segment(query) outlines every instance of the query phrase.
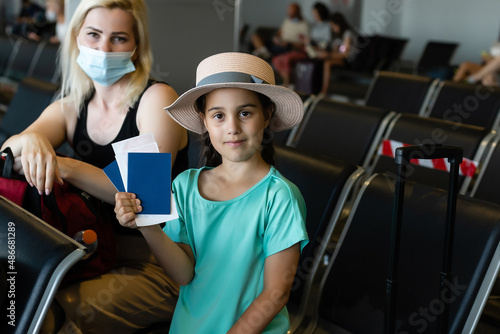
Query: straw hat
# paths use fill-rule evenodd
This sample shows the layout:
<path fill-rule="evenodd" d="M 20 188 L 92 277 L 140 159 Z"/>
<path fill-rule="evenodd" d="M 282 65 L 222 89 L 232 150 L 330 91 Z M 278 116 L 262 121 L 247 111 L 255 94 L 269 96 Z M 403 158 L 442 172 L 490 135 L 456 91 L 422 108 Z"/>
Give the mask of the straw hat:
<path fill-rule="evenodd" d="M 195 101 L 200 97 L 218 88 L 241 88 L 251 90 L 262 94 L 270 98 L 275 105 L 275 109 L 271 118 L 269 127 L 274 131 L 280 131 L 288 129 L 300 123 L 303 117 L 303 104 L 301 98 L 291 89 L 275 85 L 274 73 L 272 67 L 264 60 L 251 54 L 234 52 L 215 54 L 203 60 L 198 66 L 196 76 L 196 86 L 183 94 L 172 104 L 164 109 L 168 112 L 173 119 L 188 130 L 198 133 L 204 133 L 206 129 L 195 107 Z"/>

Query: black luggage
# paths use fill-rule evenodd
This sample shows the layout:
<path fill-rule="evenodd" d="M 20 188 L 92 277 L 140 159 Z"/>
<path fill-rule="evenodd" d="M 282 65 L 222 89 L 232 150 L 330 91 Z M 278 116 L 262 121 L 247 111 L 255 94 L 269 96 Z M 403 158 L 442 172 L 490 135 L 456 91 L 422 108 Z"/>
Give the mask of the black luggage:
<path fill-rule="evenodd" d="M 321 90 L 322 86 L 323 70 L 323 61 L 316 59 L 305 59 L 297 62 L 295 67 L 295 71 L 294 90 L 304 93 L 309 94 L 318 94 Z"/>
<path fill-rule="evenodd" d="M 440 276 L 439 289 L 440 293 L 445 287 L 445 282 L 452 280 L 451 266 L 452 256 L 454 227 L 458 189 L 458 178 L 459 166 L 462 161 L 463 156 L 463 152 L 462 148 L 450 146 L 437 146 L 416 146 L 400 147 L 396 149 L 395 157 L 395 161 L 398 166 L 394 202 L 388 275 L 386 282 L 386 302 L 385 325 L 385 333 L 390 334 L 394 334 L 396 318 L 395 316 L 397 299 L 397 282 L 399 254 L 405 182 L 408 175 L 408 165 L 411 159 L 442 159 L 447 158 L 450 164 L 448 198 L 444 239 L 444 251 L 442 268 Z M 440 317 L 440 327 L 442 333 L 447 333 L 448 327 L 449 303 L 444 303 L 445 308 Z"/>

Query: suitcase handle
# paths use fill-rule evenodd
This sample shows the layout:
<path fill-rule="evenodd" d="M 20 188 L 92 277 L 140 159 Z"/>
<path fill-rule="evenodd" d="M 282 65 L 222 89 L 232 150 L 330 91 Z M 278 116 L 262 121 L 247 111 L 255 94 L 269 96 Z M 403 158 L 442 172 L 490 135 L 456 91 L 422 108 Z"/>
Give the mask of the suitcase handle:
<path fill-rule="evenodd" d="M 449 163 L 456 163 L 461 164 L 463 156 L 463 152 L 462 148 L 454 146 L 447 146 L 437 145 L 429 146 L 419 145 L 417 146 L 397 147 L 395 154 L 395 163 L 399 165 L 406 163 L 412 158 L 427 159 L 435 159 L 448 158 Z"/>
<path fill-rule="evenodd" d="M 451 268 L 454 228 L 456 205 L 458 190 L 457 186 L 458 182 L 458 174 L 459 166 L 463 158 L 463 151 L 461 147 L 436 145 L 428 146 L 421 145 L 417 146 L 397 147 L 395 154 L 395 162 L 398 166 L 398 176 L 395 187 L 394 207 L 391 237 L 389 269 L 385 287 L 386 293 L 386 311 L 384 324 L 385 334 L 393 334 L 395 331 L 395 325 L 396 319 L 395 315 L 397 298 L 398 268 L 401 226 L 405 185 L 407 170 L 407 166 L 411 159 L 437 159 L 448 158 L 450 165 L 449 178 L 448 201 L 445 229 L 443 263 L 440 275 L 440 292 L 443 293 L 446 281 L 452 280 Z M 442 333 L 447 333 L 449 324 L 449 305 L 445 302 L 443 311 L 440 318 L 440 327 Z"/>

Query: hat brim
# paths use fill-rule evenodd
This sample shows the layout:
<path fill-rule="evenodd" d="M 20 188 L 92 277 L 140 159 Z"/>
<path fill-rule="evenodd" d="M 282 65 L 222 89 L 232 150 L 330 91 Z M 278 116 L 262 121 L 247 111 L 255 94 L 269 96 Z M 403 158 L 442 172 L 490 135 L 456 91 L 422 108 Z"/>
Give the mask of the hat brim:
<path fill-rule="evenodd" d="M 195 103 L 198 98 L 214 90 L 222 88 L 240 88 L 249 90 L 260 93 L 270 98 L 275 105 L 275 109 L 272 117 L 270 121 L 269 128 L 275 132 L 289 129 L 300 123 L 303 117 L 303 102 L 299 95 L 294 91 L 288 88 L 269 84 L 249 83 L 219 83 L 215 84 L 210 84 L 192 88 L 184 93 L 172 104 L 164 109 L 175 121 L 185 128 L 193 132 L 201 134 L 207 131 L 200 116 L 195 107 Z"/>

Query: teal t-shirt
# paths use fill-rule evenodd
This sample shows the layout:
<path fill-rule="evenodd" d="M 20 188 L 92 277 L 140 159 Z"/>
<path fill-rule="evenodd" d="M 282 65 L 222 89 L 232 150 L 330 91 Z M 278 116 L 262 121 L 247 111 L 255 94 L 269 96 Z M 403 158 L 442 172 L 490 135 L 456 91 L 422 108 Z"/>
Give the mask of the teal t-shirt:
<path fill-rule="evenodd" d="M 264 274 L 264 262 L 267 257 L 300 242 L 302 251 L 308 240 L 305 224 L 306 210 L 304 200 L 297 187 L 284 178 L 273 166 L 265 177 L 242 195 L 227 201 L 210 201 L 201 196 L 198 189 L 198 180 L 200 172 L 207 167 L 199 169 L 190 169 L 180 174 L 174 181 L 172 187 L 179 215 L 178 219 L 167 222 L 164 231 L 173 241 L 189 244 L 193 251 L 195 259 L 195 276 L 189 284 L 181 287 L 171 326 L 170 333 L 207 333 L 211 334 L 226 333 L 262 291 Z M 269 324 L 264 333 L 285 334 L 289 328 L 288 312 L 285 307 Z M 255 316 L 255 321 L 259 322 L 259 317 Z"/>

